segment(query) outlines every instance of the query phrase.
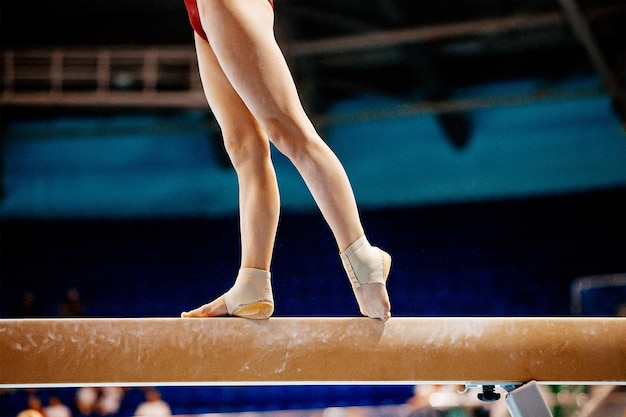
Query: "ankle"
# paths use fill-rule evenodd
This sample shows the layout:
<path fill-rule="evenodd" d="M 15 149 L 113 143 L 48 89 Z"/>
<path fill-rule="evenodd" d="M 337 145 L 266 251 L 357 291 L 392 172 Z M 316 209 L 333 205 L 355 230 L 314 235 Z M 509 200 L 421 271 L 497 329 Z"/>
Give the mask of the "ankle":
<path fill-rule="evenodd" d="M 269 271 L 253 268 L 241 268 L 233 286 L 224 296 L 224 300 L 229 314 L 234 315 L 244 306 L 256 303 L 273 306 L 274 303 L 271 284 L 271 275 Z"/>
<path fill-rule="evenodd" d="M 350 245 L 340 256 L 345 270 L 352 284 L 353 288 L 357 288 L 364 284 L 375 283 L 380 283 L 384 284 L 388 270 L 386 263 L 390 263 L 390 256 L 378 248 L 371 245 L 364 235 Z M 384 258 L 389 257 L 388 262 Z"/>

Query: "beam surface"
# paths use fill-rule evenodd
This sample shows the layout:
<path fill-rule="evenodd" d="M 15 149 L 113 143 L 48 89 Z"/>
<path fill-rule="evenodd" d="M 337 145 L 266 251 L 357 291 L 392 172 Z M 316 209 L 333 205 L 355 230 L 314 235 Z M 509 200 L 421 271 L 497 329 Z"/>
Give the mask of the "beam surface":
<path fill-rule="evenodd" d="M 163 318 L 93 319 L 22 319 L 0 320 L 0 387 L 109 385 L 130 386 L 153 385 L 201 385 L 371 383 L 412 383 L 523 382 L 534 380 L 543 383 L 626 384 L 626 318 L 393 318 L 386 322 L 364 318 L 275 318 L 258 321 L 235 318 L 193 319 Z"/>

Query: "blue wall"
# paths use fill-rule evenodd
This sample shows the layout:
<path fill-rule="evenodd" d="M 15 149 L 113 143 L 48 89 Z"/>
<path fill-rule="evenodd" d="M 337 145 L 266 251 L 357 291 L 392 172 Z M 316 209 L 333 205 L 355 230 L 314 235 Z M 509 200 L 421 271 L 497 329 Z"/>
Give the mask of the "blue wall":
<path fill-rule="evenodd" d="M 470 145 L 462 151 L 449 145 L 434 115 L 426 114 L 408 117 L 354 122 L 346 121 L 325 127 L 322 134 L 345 165 L 361 207 L 367 209 L 522 197 L 626 185 L 626 138 L 612 110 L 608 97 L 599 96 L 565 101 L 545 101 L 523 105 L 475 110 L 471 112 L 473 131 Z M 64 118 L 12 123 L 7 126 L 3 143 L 5 197 L 0 203 L 0 214 L 5 217 L 72 218 L 79 217 L 100 218 L 172 216 L 231 216 L 237 209 L 237 182 L 233 170 L 220 164 L 219 137 L 208 132 L 204 114 L 184 113 L 167 116 Z M 275 152 L 274 159 L 280 184 L 283 209 L 287 212 L 316 212 L 314 202 L 296 171 L 284 157 Z M 336 104 L 330 115 L 339 115 L 366 110 L 386 109 L 403 104 L 399 101 L 377 97 L 362 97 Z M 486 86 L 479 90 L 484 95 L 494 89 L 523 93 L 531 92 L 538 82 L 521 82 L 507 85 Z M 598 80 L 585 78 L 577 83 L 596 85 Z"/>

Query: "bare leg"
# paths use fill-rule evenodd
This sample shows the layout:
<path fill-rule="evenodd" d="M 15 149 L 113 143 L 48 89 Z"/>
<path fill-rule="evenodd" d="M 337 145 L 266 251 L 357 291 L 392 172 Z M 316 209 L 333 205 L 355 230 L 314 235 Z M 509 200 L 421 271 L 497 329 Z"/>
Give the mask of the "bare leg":
<path fill-rule="evenodd" d="M 197 0 L 203 27 L 210 43 L 197 41 L 199 60 L 207 60 L 202 51 L 207 49 L 212 52 L 226 79 L 236 94 L 279 150 L 291 160 L 303 178 L 335 236 L 340 252 L 344 252 L 348 247 L 364 235 L 355 199 L 345 171 L 336 156 L 319 136 L 302 108 L 292 77 L 273 35 L 273 11 L 266 0 Z M 211 94 L 214 85 L 205 76 L 203 82 L 211 105 L 224 129 L 224 120 L 239 119 L 242 105 L 232 105 L 236 100 L 224 100 L 216 94 Z M 379 311 L 374 315 L 383 319 L 389 318 L 390 306 L 384 282 L 361 284 L 361 297 L 371 298 L 369 304 L 379 305 Z M 255 249 L 269 254 L 266 260 L 270 261 L 273 244 L 268 244 L 270 235 L 266 233 L 267 241 L 250 243 Z M 242 226 L 242 235 L 260 226 L 256 217 L 247 230 Z M 240 184 L 248 173 L 238 169 Z M 241 236 L 244 254 L 248 237 Z M 251 214 L 242 213 L 242 224 L 244 218 Z M 228 145 L 227 135 L 225 130 L 225 140 Z"/>
<path fill-rule="evenodd" d="M 338 159 L 316 132 L 302 107 L 290 72 L 273 35 L 273 12 L 267 0 L 238 1 L 226 0 L 198 1 L 204 28 L 212 48 L 221 66 L 233 87 L 280 151 L 290 158 L 302 176 L 334 233 L 340 250 L 344 250 L 364 233 L 351 187 L 346 174 Z"/>
<path fill-rule="evenodd" d="M 241 268 L 255 268 L 269 272 L 279 213 L 279 196 L 276 178 L 270 158 L 269 142 L 265 133 L 236 93 L 223 73 L 209 44 L 196 35 L 196 46 L 201 77 L 207 99 L 221 128 L 226 149 L 237 173 L 239 184 L 240 226 L 242 251 Z M 183 313 L 182 317 L 199 317 L 222 316 L 228 313 L 223 295 L 215 300 L 187 313 Z"/>

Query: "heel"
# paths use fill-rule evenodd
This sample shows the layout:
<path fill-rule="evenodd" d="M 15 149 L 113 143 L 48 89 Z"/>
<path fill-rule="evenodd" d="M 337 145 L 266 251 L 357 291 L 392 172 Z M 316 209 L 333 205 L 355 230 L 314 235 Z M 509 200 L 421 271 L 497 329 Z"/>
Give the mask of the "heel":
<path fill-rule="evenodd" d="M 272 302 L 266 301 L 259 301 L 243 305 L 233 311 L 230 315 L 250 319 L 256 319 L 260 320 L 269 318 L 273 314 L 274 306 Z"/>

